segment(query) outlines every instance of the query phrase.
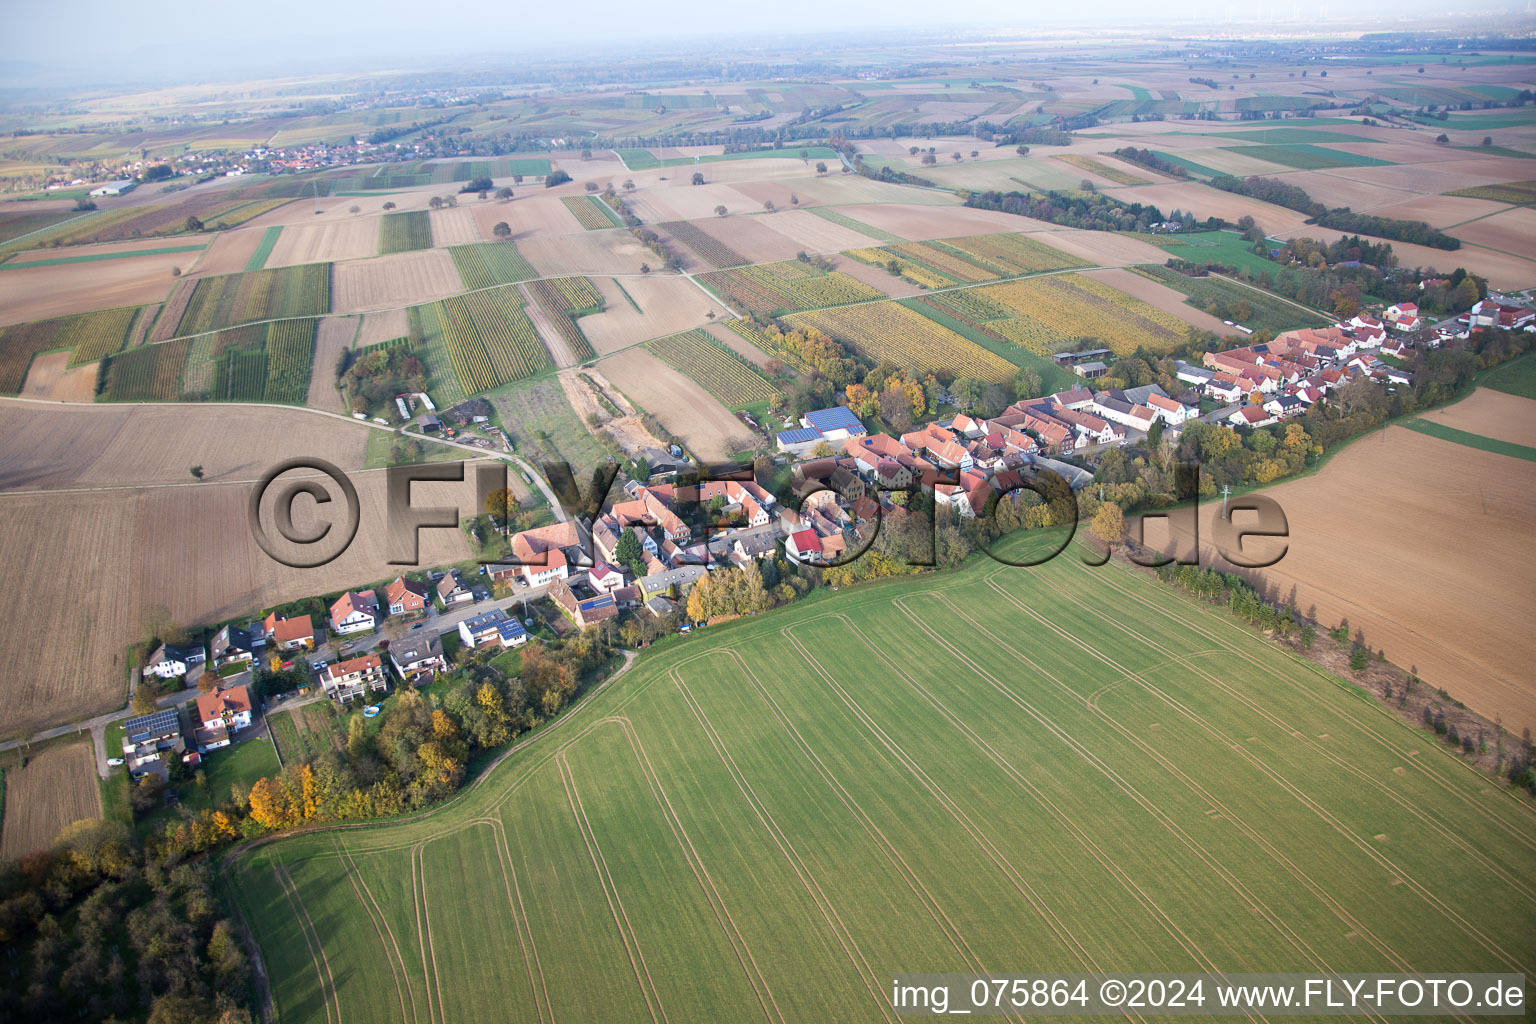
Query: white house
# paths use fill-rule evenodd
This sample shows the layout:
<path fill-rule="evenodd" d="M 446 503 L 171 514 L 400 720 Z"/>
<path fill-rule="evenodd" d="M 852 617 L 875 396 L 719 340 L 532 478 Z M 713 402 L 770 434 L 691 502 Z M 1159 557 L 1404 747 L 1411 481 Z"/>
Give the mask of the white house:
<path fill-rule="evenodd" d="M 1180 425 L 1193 416 L 1197 415 L 1197 411 L 1173 399 L 1157 394 L 1150 394 L 1147 399 L 1147 405 L 1154 413 L 1160 419 L 1167 425 L 1176 426 Z"/>
<path fill-rule="evenodd" d="M 823 556 L 822 542 L 814 530 L 807 528 L 791 534 L 785 542 L 786 554 L 791 558 L 804 563 L 821 560 Z"/>
<path fill-rule="evenodd" d="M 207 656 L 202 645 L 188 645 L 184 646 L 164 644 L 153 653 L 142 671 L 143 676 L 153 675 L 161 679 L 170 679 L 186 675 L 190 669 L 205 662 Z"/>
<path fill-rule="evenodd" d="M 378 603 L 373 590 L 343 593 L 331 607 L 329 613 L 332 633 L 345 635 L 371 631 L 376 627 L 378 619 Z"/>
<path fill-rule="evenodd" d="M 200 724 L 194 736 L 199 753 L 228 746 L 232 734 L 251 725 L 252 715 L 251 701 L 247 686 L 238 686 L 233 688 L 200 696 L 196 702 L 198 720 Z"/>

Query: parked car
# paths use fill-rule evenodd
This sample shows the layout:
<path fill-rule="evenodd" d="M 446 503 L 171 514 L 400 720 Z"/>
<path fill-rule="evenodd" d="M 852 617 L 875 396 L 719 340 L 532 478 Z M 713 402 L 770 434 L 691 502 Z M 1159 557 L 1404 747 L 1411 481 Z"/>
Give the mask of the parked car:
<path fill-rule="evenodd" d="M 411 625 L 409 629 L 414 630 L 422 628 L 425 623 L 423 622 L 416 622 Z"/>
<path fill-rule="evenodd" d="M 121 766 L 125 763 L 124 759 L 120 757 L 115 757 L 107 759 L 107 764 L 114 767 Z"/>

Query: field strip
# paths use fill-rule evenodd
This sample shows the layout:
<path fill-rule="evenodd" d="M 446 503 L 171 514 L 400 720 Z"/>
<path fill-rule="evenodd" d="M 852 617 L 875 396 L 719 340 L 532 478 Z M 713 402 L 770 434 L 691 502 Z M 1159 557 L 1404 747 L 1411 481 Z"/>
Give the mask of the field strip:
<path fill-rule="evenodd" d="M 609 872 L 595 834 L 587 818 L 567 759 L 563 751 L 556 755 L 555 761 L 576 824 L 586 846 L 615 923 L 626 948 L 636 980 L 653 1021 L 668 1021 L 667 1016 L 624 908 L 617 887 Z"/>
<path fill-rule="evenodd" d="M 855 716 L 892 754 L 923 787 L 939 802 L 1008 879 L 1068 948 L 1072 949 L 1080 964 L 1091 973 L 1101 973 L 1100 967 L 1088 951 L 1027 880 L 951 799 L 867 714 L 820 664 L 788 628 L 780 630 L 780 634 Z"/>
<path fill-rule="evenodd" d="M 427 913 L 423 856 L 425 840 L 410 847 L 410 860 L 414 903 L 417 919 L 418 941 L 421 952 L 429 1014 L 429 1021 L 434 1019 L 432 1008 L 433 986 L 437 991 L 439 1015 L 446 1022 L 441 993 L 440 980 L 435 969 L 435 950 L 431 950 L 431 935 L 429 917 Z"/>
<path fill-rule="evenodd" d="M 1271 850 L 1261 836 L 1218 799 L 1176 765 L 1112 716 L 1093 705 L 1055 675 L 1000 638 L 994 637 L 994 643 L 1050 682 L 1070 698 L 1083 703 L 1098 717 L 1194 793 L 1221 813 L 1224 819 L 1232 822 L 1242 834 L 1268 852 L 1272 859 L 1305 885 L 1307 880 L 1276 851 Z M 1244 884 L 1228 871 L 1200 844 L 1187 836 L 1180 827 L 1169 819 L 1164 824 L 1182 838 L 1188 847 L 1232 887 L 1242 894 L 1243 898 L 1262 913 L 1272 926 L 1319 969 L 1328 972 L 1332 969 L 1287 923 L 1248 890 Z M 990 581 L 986 581 L 1004 598 L 1024 610 L 1022 603 Z M 1161 815 L 1149 802 L 1149 809 Z M 1353 922 L 1341 917 L 1346 925 Z M 1330 906 L 1337 917 L 1339 912 Z"/>
<path fill-rule="evenodd" d="M 322 999 L 327 1021 L 332 1019 L 332 1004 L 334 1004 L 336 1024 L 341 1024 L 342 1015 L 333 977 L 326 957 L 313 924 L 291 877 L 284 866 L 278 862 L 274 864 L 274 875 L 282 888 L 301 931 L 315 967 L 321 990 Z M 326 996 L 329 989 L 329 1002 Z"/>
<path fill-rule="evenodd" d="M 1499 947 L 1395 864 L 1359 839 L 1356 835 L 1299 789 L 1240 744 L 1225 736 L 1202 717 L 1146 680 L 1139 680 L 1140 684 L 1176 712 L 1225 745 L 1336 831 L 1339 835 L 1396 876 L 1487 950 L 1503 958 L 1514 970 L 1524 972 L 1517 959 Z M 1342 920 L 1406 972 L 1413 970 L 1409 962 L 1367 928 L 1322 887 L 1254 830 L 1254 837 L 1276 857 L 1291 867 L 1296 877 L 1339 915 Z M 1123 672 L 1123 666 L 1050 622 L 1022 603 L 1007 595 L 1021 610 L 1094 658 Z M 1139 636 L 1122 623 L 1113 623 L 1129 635 Z M 1210 675 L 1191 665 L 1191 670 L 1211 680 Z M 989 580 L 988 585 L 1001 594 L 1007 592 Z"/>
<path fill-rule="evenodd" d="M 699 722 L 716 753 L 753 811 L 785 857 L 838 940 L 876 1005 L 889 1024 L 895 1024 L 884 990 L 885 981 L 873 971 L 829 899 L 811 874 L 787 837 L 778 826 L 724 746 L 705 713 L 683 681 L 674 665 L 668 675 Z"/>
<path fill-rule="evenodd" d="M 1208 619 L 1204 624 L 1175 614 L 1171 607 L 1163 607 L 1121 586 L 1119 581 L 1106 577 L 1105 582 L 1123 595 L 1161 613 L 1174 622 L 1214 642 L 1223 645 L 1224 650 L 1238 656 L 1257 669 L 1263 668 L 1248 652 L 1207 628 Z M 1400 751 L 1387 740 L 1352 717 L 1339 715 L 1336 719 L 1414 769 L 1453 796 L 1462 797 L 1462 793 L 1449 785 L 1434 772 L 1424 767 L 1419 760 Z M 1476 812 L 1526 847 L 1536 850 L 1536 839 L 1511 827 L 1509 822 L 1492 814 L 1479 804 L 1471 804 Z M 1294 662 L 1301 664 L 1333 685 L 1335 680 L 1309 661 L 1282 649 L 1283 654 Z M 1291 687 L 1314 704 L 1321 704 L 1316 695 L 1292 682 Z M 1529 812 L 1536 812 L 1531 805 L 1519 800 L 1511 801 L 1511 805 Z M 1383 709 L 1377 709 L 1379 713 L 1391 715 Z"/>
<path fill-rule="evenodd" d="M 1528 461 L 1536 461 L 1536 447 L 1501 440 L 1462 430 L 1437 422 L 1414 418 L 1401 423 L 1403 427 L 1436 438 L 1460 445 Z"/>
<path fill-rule="evenodd" d="M 549 1008 L 548 1019 L 554 1021 L 553 1007 L 549 1000 L 547 986 L 528 922 L 510 853 L 504 825 L 500 818 L 492 816 L 474 820 L 490 826 L 496 837 L 497 855 L 500 863 L 509 904 L 514 919 L 535 1005 L 541 1024 L 546 1018 L 545 1008 Z"/>
<path fill-rule="evenodd" d="M 656 802 L 716 916 L 717 921 L 733 948 L 767 1018 L 771 1021 L 776 1016 L 781 1024 L 788 1024 L 772 995 L 771 988 L 753 956 L 745 938 L 739 930 L 702 859 L 672 806 L 637 732 L 627 717 L 613 716 L 602 721 L 617 723 L 630 745 L 632 752 Z"/>
<path fill-rule="evenodd" d="M 365 894 L 366 882 L 361 880 L 355 864 L 333 836 L 332 844 L 337 854 L 338 860 L 349 881 L 358 900 L 372 924 L 392 975 L 400 1005 L 402 1023 L 408 1015 L 416 1021 L 413 997 L 408 1010 L 406 990 L 401 987 L 403 961 L 397 966 L 399 952 L 391 933 L 386 944 L 387 921 L 382 921 L 382 913 L 373 901 L 371 893 Z M 407 976 L 405 986 L 409 989 L 409 980 Z"/>
<path fill-rule="evenodd" d="M 807 761 L 828 787 L 840 800 L 924 906 L 935 923 L 946 936 L 957 953 L 979 973 L 988 973 L 985 967 L 936 899 L 871 817 L 838 780 L 788 718 L 757 677 L 747 660 L 733 650 L 730 654 L 736 661 L 740 670 L 770 709 L 781 727 L 789 734 Z"/>
<path fill-rule="evenodd" d="M 1536 903 L 1536 892 L 1456 832 L 1420 811 L 1412 802 L 1382 783 L 1372 775 L 1309 736 L 1296 729 L 1261 704 L 1207 672 L 1193 665 L 1189 665 L 1190 670 L 1200 675 L 1220 690 L 1289 737 L 1298 738 L 1313 752 L 1365 783 L 1402 808 L 1426 827 L 1479 863 L 1487 870 L 1503 880 L 1529 902 Z M 1126 627 L 1122 628 L 1153 648 L 1159 645 Z M 1066 596 L 1091 614 L 1098 614 L 1075 597 Z M 1185 628 L 1198 629 L 1192 623 Z M 1100 615 L 1101 621 L 1109 621 Z"/>
<path fill-rule="evenodd" d="M 1034 799 L 1036 803 L 1085 849 L 1164 929 L 1185 951 L 1194 963 L 1213 973 L 1219 972 L 1219 968 L 1169 914 L 1110 857 L 1102 850 L 1071 816 L 1058 807 L 1021 772 L 991 745 L 966 724 L 965 720 L 920 684 L 896 662 L 888 657 L 850 618 L 843 616 L 844 625 L 868 650 L 911 689 L 963 734 L 969 742 Z M 1062 729 L 1026 705 L 1023 709 L 1041 725 L 1082 755 L 1087 750 Z M 945 642 L 959 660 L 971 666 L 978 678 L 990 681 L 990 675 L 964 655 L 963 651 Z M 893 602 L 906 616 L 934 636 L 897 598 Z"/>
<path fill-rule="evenodd" d="M 1511 969 L 1527 973 L 1536 973 L 1536 967 L 1529 968 L 1505 950 L 1390 858 L 1360 838 L 1354 831 L 1282 774 L 1219 730 L 1204 717 L 1144 679 L 1139 684 L 1216 739 L 1231 746 L 1238 754 L 1291 795 L 1378 865 L 1392 872 L 1421 897 L 1491 953 L 1503 957 Z M 1123 622 L 1110 619 L 1069 595 L 1068 599 L 1107 624 L 1111 624 L 1143 644 L 1168 654 L 1168 650 Z M 1213 686 L 1246 703 L 1229 686 L 1198 666 L 1190 665 L 1190 669 Z M 1293 736 L 1301 735 L 1255 704 L 1254 710 Z M 1100 654 L 1096 654 L 1102 660 L 1113 661 Z M 1403 961 L 1404 970 L 1409 969 L 1407 962 Z"/>

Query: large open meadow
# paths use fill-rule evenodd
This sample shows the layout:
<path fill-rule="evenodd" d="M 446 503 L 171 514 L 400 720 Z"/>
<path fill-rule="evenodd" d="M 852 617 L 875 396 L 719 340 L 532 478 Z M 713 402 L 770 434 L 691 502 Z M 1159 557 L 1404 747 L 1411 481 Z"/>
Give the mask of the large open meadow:
<path fill-rule="evenodd" d="M 281 1020 L 889 1021 L 889 976 L 899 971 L 1532 971 L 1536 809 L 1484 780 L 1343 683 L 1121 563 L 1088 569 L 1073 549 L 1039 569 L 1011 568 L 978 556 L 957 572 L 864 587 L 669 643 L 498 766 L 447 807 L 407 822 L 319 832 L 260 845 L 225 863 L 226 886 L 258 940 Z"/>

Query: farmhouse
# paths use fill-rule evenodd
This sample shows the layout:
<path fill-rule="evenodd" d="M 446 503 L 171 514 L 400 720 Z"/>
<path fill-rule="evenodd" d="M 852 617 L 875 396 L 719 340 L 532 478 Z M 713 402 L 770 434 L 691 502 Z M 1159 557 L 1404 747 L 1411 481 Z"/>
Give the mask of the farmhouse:
<path fill-rule="evenodd" d="M 829 442 L 839 442 L 851 437 L 867 434 L 867 430 L 857 416 L 845 406 L 834 406 L 827 408 L 808 412 L 800 420 L 801 426 L 817 430 L 822 437 Z"/>
<path fill-rule="evenodd" d="M 131 180 L 121 180 L 105 183 L 91 190 L 89 194 L 92 198 L 122 195 L 133 190 L 137 183 Z"/>
<path fill-rule="evenodd" d="M 251 725 L 252 717 L 252 703 L 247 687 L 238 686 L 233 688 L 200 696 L 196 702 L 197 716 L 200 726 L 194 732 L 194 738 L 199 754 L 230 745 L 231 735 Z"/>
<path fill-rule="evenodd" d="M 372 631 L 377 626 L 378 604 L 374 591 L 370 590 L 343 593 L 329 609 L 331 632 L 343 635 Z"/>
<path fill-rule="evenodd" d="M 706 567 L 698 565 L 685 565 L 676 568 L 668 569 L 642 577 L 637 581 L 642 597 L 647 600 L 655 595 L 670 596 L 684 594 L 709 572 Z"/>
<path fill-rule="evenodd" d="M 386 587 L 386 598 L 389 614 L 412 616 L 424 614 L 427 606 L 428 591 L 426 586 L 416 581 L 399 576 Z"/>
<path fill-rule="evenodd" d="M 436 672 L 447 670 L 447 663 L 440 637 L 428 633 L 424 635 L 419 634 L 395 641 L 389 647 L 389 657 L 396 670 L 406 681 L 415 684 L 424 678 L 430 680 Z"/>
<path fill-rule="evenodd" d="M 324 692 L 331 698 L 343 703 L 362 697 L 369 690 L 388 690 L 389 681 L 381 659 L 376 653 L 369 653 L 357 658 L 328 665 L 321 670 L 320 679 Z"/>

